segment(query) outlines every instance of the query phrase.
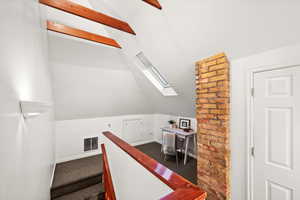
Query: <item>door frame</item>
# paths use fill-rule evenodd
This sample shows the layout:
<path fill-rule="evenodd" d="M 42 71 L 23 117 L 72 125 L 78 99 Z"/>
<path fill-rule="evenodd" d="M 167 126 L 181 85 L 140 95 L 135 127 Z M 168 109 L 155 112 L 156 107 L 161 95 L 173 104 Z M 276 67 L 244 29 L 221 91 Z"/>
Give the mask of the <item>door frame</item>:
<path fill-rule="evenodd" d="M 254 143 L 253 118 L 253 111 L 254 107 L 253 103 L 252 89 L 254 86 L 254 74 L 259 73 L 267 71 L 290 68 L 295 67 L 299 67 L 300 65 L 300 64 L 286 65 L 281 64 L 283 65 L 274 65 L 255 67 L 251 68 L 246 71 L 246 141 L 246 168 L 247 166 L 246 173 L 246 199 L 249 200 L 254 200 L 253 197 L 254 192 L 253 187 L 254 164 L 254 159 L 252 155 L 252 147 L 254 147 Z"/>

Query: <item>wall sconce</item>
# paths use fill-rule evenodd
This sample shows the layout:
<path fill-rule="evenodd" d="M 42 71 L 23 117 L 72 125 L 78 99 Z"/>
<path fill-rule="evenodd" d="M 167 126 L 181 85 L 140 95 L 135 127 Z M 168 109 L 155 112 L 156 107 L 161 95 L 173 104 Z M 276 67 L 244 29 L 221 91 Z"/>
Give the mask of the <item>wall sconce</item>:
<path fill-rule="evenodd" d="M 49 103 L 40 102 L 30 101 L 20 101 L 20 104 L 21 112 L 23 115 L 25 119 L 36 117 L 42 114 L 43 113 L 48 112 L 52 107 L 53 106 Z"/>

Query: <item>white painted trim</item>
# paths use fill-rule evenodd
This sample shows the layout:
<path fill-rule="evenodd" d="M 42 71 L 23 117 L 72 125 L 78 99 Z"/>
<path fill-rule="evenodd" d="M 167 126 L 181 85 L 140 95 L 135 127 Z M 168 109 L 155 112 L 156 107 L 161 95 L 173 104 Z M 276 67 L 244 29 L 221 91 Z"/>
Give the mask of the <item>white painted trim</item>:
<path fill-rule="evenodd" d="M 101 153 L 100 149 L 92 151 L 90 151 L 85 153 L 74 155 L 73 155 L 59 159 L 55 162 L 57 163 L 60 163 L 69 161 L 83 158 L 93 156 L 98 154 L 102 154 Z M 152 139 L 151 140 L 143 141 L 134 143 L 130 145 L 134 146 L 140 145 L 153 142 L 155 141 Z"/>
<path fill-rule="evenodd" d="M 54 165 L 51 175 L 50 184 L 50 188 L 51 188 L 53 184 L 54 176 L 56 168 L 56 163 L 55 161 Z"/>
<path fill-rule="evenodd" d="M 247 104 L 246 113 L 246 131 L 247 137 L 246 154 L 247 170 L 246 179 L 247 177 L 246 186 L 246 190 L 247 200 L 254 200 L 253 197 L 253 186 L 254 164 L 254 160 L 252 156 L 251 155 L 251 148 L 255 145 L 253 139 L 254 135 L 253 128 L 253 97 L 251 94 L 251 90 L 254 86 L 253 77 L 254 79 L 254 74 L 257 73 L 274 70 L 289 68 L 294 67 L 299 67 L 300 65 L 300 64 L 296 64 L 292 65 L 286 64 L 288 65 L 279 65 L 263 66 L 251 68 L 246 72 L 246 82 L 247 80 L 246 87 L 247 92 L 246 97 L 246 106 Z"/>
<path fill-rule="evenodd" d="M 136 146 L 149 143 L 154 142 L 156 141 L 152 139 L 150 140 L 142 141 L 133 143 L 133 144 L 130 145 L 135 146 Z"/>
<path fill-rule="evenodd" d="M 160 144 L 162 144 L 162 141 L 160 140 L 155 139 L 154 142 L 156 142 Z"/>
<path fill-rule="evenodd" d="M 98 150 L 90 151 L 85 153 L 73 155 L 62 158 L 57 160 L 56 163 L 60 163 L 69 161 L 78 159 L 86 157 L 95 156 L 93 155 L 101 154 L 101 152 L 98 148 Z"/>
<path fill-rule="evenodd" d="M 251 94 L 251 90 L 253 87 L 253 78 L 254 70 L 251 70 L 247 72 L 247 78 L 246 89 L 247 93 L 246 94 L 246 103 L 247 107 L 246 114 L 246 133 L 247 139 L 246 144 L 247 142 L 246 149 L 246 158 L 247 166 L 246 164 L 247 170 L 246 179 L 247 200 L 252 200 L 253 192 L 252 190 L 253 186 L 253 176 L 252 178 L 253 172 L 252 173 L 253 167 L 253 159 L 251 155 L 251 148 L 253 145 L 252 120 L 253 97 Z"/>
<path fill-rule="evenodd" d="M 144 122 L 142 118 L 140 117 L 132 116 L 134 117 L 129 118 L 127 117 L 123 119 L 122 120 L 122 128 L 121 137 L 122 139 L 125 138 L 124 134 L 125 130 L 124 132 L 125 128 L 125 125 L 124 125 L 126 121 L 141 121 L 143 125 Z M 136 146 L 132 144 L 130 144 L 133 146 Z M 137 144 L 140 142 L 136 142 Z"/>

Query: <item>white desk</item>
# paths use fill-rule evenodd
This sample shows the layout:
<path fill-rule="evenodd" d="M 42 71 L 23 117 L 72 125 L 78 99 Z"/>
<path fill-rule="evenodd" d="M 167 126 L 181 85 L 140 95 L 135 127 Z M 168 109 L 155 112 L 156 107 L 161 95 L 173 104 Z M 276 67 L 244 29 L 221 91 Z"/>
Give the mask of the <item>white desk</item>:
<path fill-rule="evenodd" d="M 162 132 L 163 135 L 165 133 L 163 132 L 168 132 L 176 134 L 179 137 L 184 139 L 185 143 L 185 148 L 184 165 L 185 165 L 187 161 L 188 151 L 189 144 L 191 136 L 192 138 L 193 136 L 194 148 L 194 153 L 196 153 L 196 132 L 185 132 L 185 131 L 181 129 L 175 128 L 163 127 L 165 128 L 161 128 Z M 162 144 L 164 144 L 164 141 L 162 141 Z M 162 139 L 164 138 L 163 136 Z"/>

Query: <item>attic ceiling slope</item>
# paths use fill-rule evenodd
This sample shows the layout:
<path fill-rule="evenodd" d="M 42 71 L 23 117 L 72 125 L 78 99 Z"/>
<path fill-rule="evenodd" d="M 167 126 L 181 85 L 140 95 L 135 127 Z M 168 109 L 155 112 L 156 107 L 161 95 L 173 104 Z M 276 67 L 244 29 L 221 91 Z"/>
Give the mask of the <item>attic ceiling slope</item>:
<path fill-rule="evenodd" d="M 123 59 L 123 55 L 121 49 L 106 46 L 93 42 L 50 31 L 48 32 L 49 46 L 49 58 L 53 73 L 55 101 L 56 106 L 55 115 L 56 120 L 66 120 L 86 118 L 92 118 L 133 114 L 150 114 L 154 113 L 154 108 L 149 97 L 145 95 L 145 91 L 141 89 L 131 71 L 128 70 L 127 64 Z M 105 27 L 109 30 L 113 30 L 119 34 L 133 39 L 135 36 L 131 34 L 125 34 L 118 30 L 107 27 L 89 20 L 82 20 L 83 18 L 49 7 L 45 7 L 51 15 L 50 19 L 58 19 L 58 22 L 78 29 L 87 30 L 92 33 L 102 34 L 108 37 L 112 36 L 103 28 Z M 89 1 L 83 0 L 75 0 L 79 4 L 86 6 L 82 1 L 88 5 Z"/>
<path fill-rule="evenodd" d="M 135 75 L 139 85 L 151 98 L 151 100 L 155 106 L 155 111 L 159 113 L 179 115 L 190 117 L 195 117 L 194 100 L 194 62 L 187 63 L 184 59 L 183 52 L 178 48 L 174 38 L 172 32 L 165 23 L 165 20 L 161 21 L 160 17 L 162 12 L 149 6 L 140 0 L 135 0 L 126 2 L 122 2 L 111 0 L 108 1 L 90 0 L 92 7 L 97 10 L 102 10 L 106 8 L 118 8 L 117 4 L 123 4 L 119 6 L 124 9 L 113 9 L 113 11 L 118 11 L 118 13 L 109 13 L 113 15 L 118 15 L 125 20 L 129 20 L 138 34 L 134 38 L 127 35 L 123 35 L 113 30 L 108 31 L 110 35 L 111 35 L 118 40 L 122 47 L 122 51 L 131 63 L 130 68 Z M 147 56 L 156 68 L 158 68 L 174 88 L 180 95 L 176 97 L 163 97 L 157 90 L 140 72 L 134 61 L 137 54 L 142 51 Z M 133 8 L 137 13 L 131 17 Z M 159 58 L 155 52 L 160 52 Z M 144 17 L 141 24 L 140 17 Z M 142 15 L 146 13 L 147 19 Z M 148 44 L 150 43 L 156 44 L 154 46 Z M 153 34 L 153 32 L 158 32 L 158 34 Z M 148 38 L 141 38 L 145 36 Z"/>
<path fill-rule="evenodd" d="M 165 98 L 158 95 L 151 89 L 146 91 L 157 101 L 157 110 L 168 110 L 171 112 L 186 113 L 193 116 L 194 104 L 194 63 L 196 61 L 219 52 L 226 52 L 230 59 L 235 59 L 255 54 L 280 47 L 292 44 L 299 43 L 300 26 L 291 26 L 291 24 L 298 24 L 300 1 L 286 0 L 271 1 L 251 0 L 240 1 L 236 0 L 221 1 L 217 0 L 189 0 L 188 4 L 185 0 L 178 0 L 174 1 L 160 0 L 163 10 L 159 11 L 148 6 L 143 2 L 139 0 L 124 1 L 114 0 L 101 1 L 97 0 L 89 0 L 93 5 L 102 4 L 107 4 L 116 11 L 125 20 L 132 25 L 137 34 L 136 38 L 132 39 L 119 34 L 114 31 L 109 32 L 119 41 L 123 48 L 124 53 L 132 60 L 138 52 L 143 51 L 153 64 L 157 68 L 162 72 L 179 93 L 179 97 Z M 174 101 L 173 106 L 163 104 Z M 147 85 L 146 81 L 143 85 Z"/>

